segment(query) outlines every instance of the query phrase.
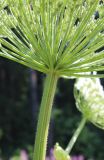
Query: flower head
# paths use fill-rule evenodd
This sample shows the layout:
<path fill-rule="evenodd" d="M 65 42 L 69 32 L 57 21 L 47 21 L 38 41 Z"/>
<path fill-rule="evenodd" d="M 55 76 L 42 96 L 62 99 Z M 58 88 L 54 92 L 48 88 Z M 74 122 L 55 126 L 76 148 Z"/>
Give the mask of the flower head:
<path fill-rule="evenodd" d="M 81 78 L 77 79 L 77 80 L 75 84 L 74 91 L 74 93 L 76 101 L 77 108 L 81 111 L 86 119 L 90 121 L 97 126 L 103 129 L 104 129 L 104 91 L 102 86 L 100 82 L 100 79 L 96 78 L 97 79 L 91 78 Z"/>
<path fill-rule="evenodd" d="M 59 76 L 65 76 L 69 77 L 71 76 L 75 77 L 84 76 L 92 76 L 86 73 L 93 71 L 99 71 L 104 70 L 104 51 L 97 50 L 104 46 L 104 5 L 98 0 L 84 0 L 86 1 L 78 0 L 30 0 L 0 0 L 0 55 L 37 70 L 46 73 L 46 74 L 53 71 L 58 73 Z M 99 18 L 95 20 L 95 14 L 96 10 L 99 14 Z M 99 75 L 100 77 L 104 75 Z"/>

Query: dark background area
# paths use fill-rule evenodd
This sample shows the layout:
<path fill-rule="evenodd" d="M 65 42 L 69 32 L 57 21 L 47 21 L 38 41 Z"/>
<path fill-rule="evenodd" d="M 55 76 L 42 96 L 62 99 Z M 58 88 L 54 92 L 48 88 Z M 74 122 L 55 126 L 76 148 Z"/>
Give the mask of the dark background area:
<path fill-rule="evenodd" d="M 42 94 L 43 83 L 45 75 L 32 70 L 18 64 L 2 58 L 0 58 L 0 156 L 5 158 L 2 160 L 7 160 L 11 155 L 16 154 L 18 150 L 25 149 L 29 152 L 32 152 L 33 147 L 34 143 L 34 139 L 36 131 L 37 117 Z M 74 80 L 60 79 L 58 83 L 52 114 L 49 133 L 48 148 L 47 155 L 49 152 L 50 148 L 52 148 L 57 141 L 64 148 L 65 148 L 74 132 L 78 125 L 81 119 L 81 115 L 77 109 L 76 110 L 75 102 L 73 94 L 73 90 Z M 85 127 L 73 149 L 71 154 L 74 155 L 83 154 L 87 158 L 94 158 L 94 160 L 104 160 L 104 131 L 95 127 L 91 124 L 88 123 Z M 103 79 L 102 82 L 103 85 Z"/>

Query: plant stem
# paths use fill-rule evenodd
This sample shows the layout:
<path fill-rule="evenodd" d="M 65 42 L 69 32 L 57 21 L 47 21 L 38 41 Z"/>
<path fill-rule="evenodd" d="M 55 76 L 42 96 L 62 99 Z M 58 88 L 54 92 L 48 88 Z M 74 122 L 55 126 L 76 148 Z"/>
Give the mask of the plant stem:
<path fill-rule="evenodd" d="M 71 139 L 66 149 L 66 152 L 70 154 L 71 151 L 77 139 L 85 125 L 86 121 L 85 117 L 84 119 L 83 117 L 77 129 Z"/>
<path fill-rule="evenodd" d="M 40 108 L 39 118 L 38 120 L 37 131 L 35 143 L 33 158 L 33 160 L 45 160 L 46 152 L 47 141 L 49 125 L 50 121 L 52 106 L 55 93 L 58 77 L 55 73 L 51 73 L 48 75 L 47 76 L 45 80 L 44 89 L 43 93 L 42 100 Z"/>

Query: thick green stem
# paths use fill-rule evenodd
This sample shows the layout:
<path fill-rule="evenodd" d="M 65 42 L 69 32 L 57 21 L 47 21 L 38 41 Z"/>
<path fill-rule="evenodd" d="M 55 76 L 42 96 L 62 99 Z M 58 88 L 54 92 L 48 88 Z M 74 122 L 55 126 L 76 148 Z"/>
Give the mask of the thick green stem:
<path fill-rule="evenodd" d="M 35 143 L 33 158 L 33 160 L 45 160 L 46 152 L 47 141 L 49 125 L 51 114 L 52 106 L 55 93 L 57 81 L 58 79 L 57 75 L 54 73 L 52 73 L 48 75 L 47 76 L 45 80 L 43 95 L 41 104 L 40 109 L 39 118 L 38 120 L 37 131 Z"/>
<path fill-rule="evenodd" d="M 83 118 L 80 123 L 77 129 L 71 139 L 66 149 L 66 152 L 70 154 L 71 151 L 77 139 L 85 125 L 86 121 L 86 120 L 87 119 Z"/>

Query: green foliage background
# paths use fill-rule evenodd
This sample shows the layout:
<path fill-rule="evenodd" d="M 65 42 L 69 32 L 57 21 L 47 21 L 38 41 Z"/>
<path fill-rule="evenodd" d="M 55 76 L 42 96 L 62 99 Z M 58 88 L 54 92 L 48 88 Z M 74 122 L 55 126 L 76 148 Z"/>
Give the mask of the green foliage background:
<path fill-rule="evenodd" d="M 18 149 L 24 149 L 31 150 L 34 142 L 34 131 L 37 126 L 33 127 L 32 110 L 30 103 L 30 95 L 29 74 L 29 70 L 18 64 L 16 64 L 7 60 L 0 58 L 0 156 L 4 156 L 3 160 L 8 159 L 9 155 L 18 154 Z M 53 134 L 53 146 L 57 141 L 64 148 L 67 144 L 72 135 L 77 127 L 78 123 L 81 118 L 81 114 L 77 110 L 75 106 L 75 101 L 73 95 L 73 88 L 74 80 L 66 80 L 60 79 L 58 85 L 54 106 L 52 115 L 53 123 L 52 136 Z M 83 154 L 87 158 L 94 158 L 94 160 L 104 160 L 104 146 L 103 144 L 104 134 L 103 130 L 98 129 L 91 124 L 87 124 L 79 138 L 75 146 L 72 151 L 72 155 Z M 40 104 L 41 97 L 40 99 L 42 88 L 43 76 L 38 73 L 38 89 L 37 93 L 39 102 Z M 37 119 L 37 117 L 34 118 Z"/>

